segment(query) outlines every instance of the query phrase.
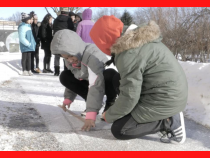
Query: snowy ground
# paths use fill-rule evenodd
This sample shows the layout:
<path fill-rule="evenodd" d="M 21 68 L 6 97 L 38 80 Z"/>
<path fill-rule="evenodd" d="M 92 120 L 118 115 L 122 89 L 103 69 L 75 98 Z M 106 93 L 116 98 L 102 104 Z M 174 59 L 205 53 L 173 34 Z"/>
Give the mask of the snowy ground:
<path fill-rule="evenodd" d="M 164 144 L 159 141 L 159 136 L 156 134 L 133 140 L 125 141 L 116 140 L 112 135 L 110 131 L 111 125 L 100 121 L 100 114 L 98 117 L 96 123 L 96 128 L 89 132 L 83 132 L 79 129 L 84 125 L 82 121 L 67 112 L 63 112 L 57 105 L 61 104 L 63 100 L 63 95 L 64 87 L 59 83 L 59 79 L 51 74 L 40 74 L 32 76 L 20 76 L 19 74 L 21 70 L 20 61 L 21 53 L 0 53 L 0 150 L 121 150 L 210 150 L 210 129 L 198 124 L 193 121 L 186 118 L 186 122 L 187 139 L 185 145 L 180 145 Z M 187 107 L 185 111 L 186 116 L 195 120 L 201 123 L 207 124 L 209 120 L 208 114 L 209 88 L 208 77 L 210 73 L 207 69 L 209 65 L 200 69 L 199 71 L 199 66 L 188 67 L 192 63 L 181 63 L 187 73 L 190 88 L 189 89 L 190 93 Z M 85 103 L 79 96 L 71 106 L 71 110 L 78 115 L 85 109 Z M 40 57 L 40 67 L 42 69 L 43 53 L 41 50 Z M 194 75 L 198 70 L 200 73 L 198 79 Z M 61 59 L 62 68 L 63 70 L 63 63 Z M 191 81 L 190 76 L 191 74 L 193 78 Z M 52 62 L 52 70 L 53 68 L 53 60 Z M 204 97 L 198 97 L 202 95 Z"/>
<path fill-rule="evenodd" d="M 204 63 L 184 62 L 180 62 L 186 74 L 188 82 L 189 88 L 188 102 L 187 107 L 185 110 L 185 116 L 186 116 L 203 125 L 206 126 L 210 127 L 210 64 L 208 63 Z"/>

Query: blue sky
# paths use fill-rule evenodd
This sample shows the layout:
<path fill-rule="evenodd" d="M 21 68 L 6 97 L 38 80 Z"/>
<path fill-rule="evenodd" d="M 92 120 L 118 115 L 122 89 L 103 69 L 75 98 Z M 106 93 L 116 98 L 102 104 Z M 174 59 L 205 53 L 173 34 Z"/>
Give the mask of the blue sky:
<path fill-rule="evenodd" d="M 36 11 L 34 12 L 38 15 L 39 21 L 42 21 L 43 18 L 47 13 L 44 7 L 0 7 L 0 17 L 6 18 L 10 16 L 12 16 L 13 13 L 19 12 L 23 12 L 28 13 L 32 11 Z M 133 13 L 133 11 L 137 8 L 135 7 L 114 7 L 116 8 L 122 13 L 125 9 L 131 13 Z M 99 7 L 92 7 L 93 12 L 95 12 L 99 9 L 101 8 Z M 56 17 L 54 13 L 50 7 L 48 7 L 48 9 L 53 16 L 54 14 L 54 17 Z M 84 9 L 86 8 L 88 7 L 84 7 Z"/>

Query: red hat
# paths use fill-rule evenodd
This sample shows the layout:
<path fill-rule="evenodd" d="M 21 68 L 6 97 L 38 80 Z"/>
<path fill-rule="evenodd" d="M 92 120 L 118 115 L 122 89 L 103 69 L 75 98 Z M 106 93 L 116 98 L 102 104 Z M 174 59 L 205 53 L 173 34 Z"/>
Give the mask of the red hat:
<path fill-rule="evenodd" d="M 104 16 L 97 20 L 97 21 L 92 28 L 90 32 L 90 36 L 93 41 L 100 50 L 106 54 L 111 56 L 111 52 L 110 49 L 113 44 L 114 44 L 117 39 L 118 38 L 120 37 L 123 30 L 123 24 L 120 19 L 117 18 L 112 15 L 113 16 Z"/>

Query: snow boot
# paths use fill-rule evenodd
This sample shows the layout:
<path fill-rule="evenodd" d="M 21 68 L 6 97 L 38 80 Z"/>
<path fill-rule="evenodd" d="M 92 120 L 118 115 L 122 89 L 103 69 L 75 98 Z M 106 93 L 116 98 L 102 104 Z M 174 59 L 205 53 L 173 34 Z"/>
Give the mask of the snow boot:
<path fill-rule="evenodd" d="M 60 72 L 60 66 L 55 66 L 54 69 L 55 67 L 55 71 L 54 76 L 59 76 Z"/>
<path fill-rule="evenodd" d="M 41 73 L 41 72 L 40 68 L 36 68 L 35 70 L 37 73 Z"/>
<path fill-rule="evenodd" d="M 184 119 L 183 112 L 181 112 L 173 116 L 168 119 L 164 119 L 163 122 L 164 131 L 160 131 L 163 135 L 160 140 L 161 142 L 166 143 L 182 144 L 184 143 L 186 139 L 186 135 Z"/>
<path fill-rule="evenodd" d="M 25 76 L 29 76 L 29 72 L 27 71 L 23 71 L 22 75 Z"/>
<path fill-rule="evenodd" d="M 39 73 L 37 71 L 33 70 L 30 71 L 33 73 Z"/>
<path fill-rule="evenodd" d="M 46 73 L 50 73 L 46 70 L 48 69 L 43 69 L 43 71 L 41 72 Z"/>
<path fill-rule="evenodd" d="M 32 71 L 28 71 L 29 75 L 29 76 L 33 76 L 33 75 Z"/>

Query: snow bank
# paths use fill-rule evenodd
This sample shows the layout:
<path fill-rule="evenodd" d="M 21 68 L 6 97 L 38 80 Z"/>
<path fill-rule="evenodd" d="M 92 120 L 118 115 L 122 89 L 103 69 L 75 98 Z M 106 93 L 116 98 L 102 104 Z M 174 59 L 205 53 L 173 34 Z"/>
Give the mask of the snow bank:
<path fill-rule="evenodd" d="M 209 63 L 205 63 L 185 62 L 179 62 L 182 66 L 184 70 L 187 77 L 189 90 L 187 108 L 186 106 L 185 112 L 185 116 L 205 126 L 206 126 L 210 127 L 210 65 Z"/>

